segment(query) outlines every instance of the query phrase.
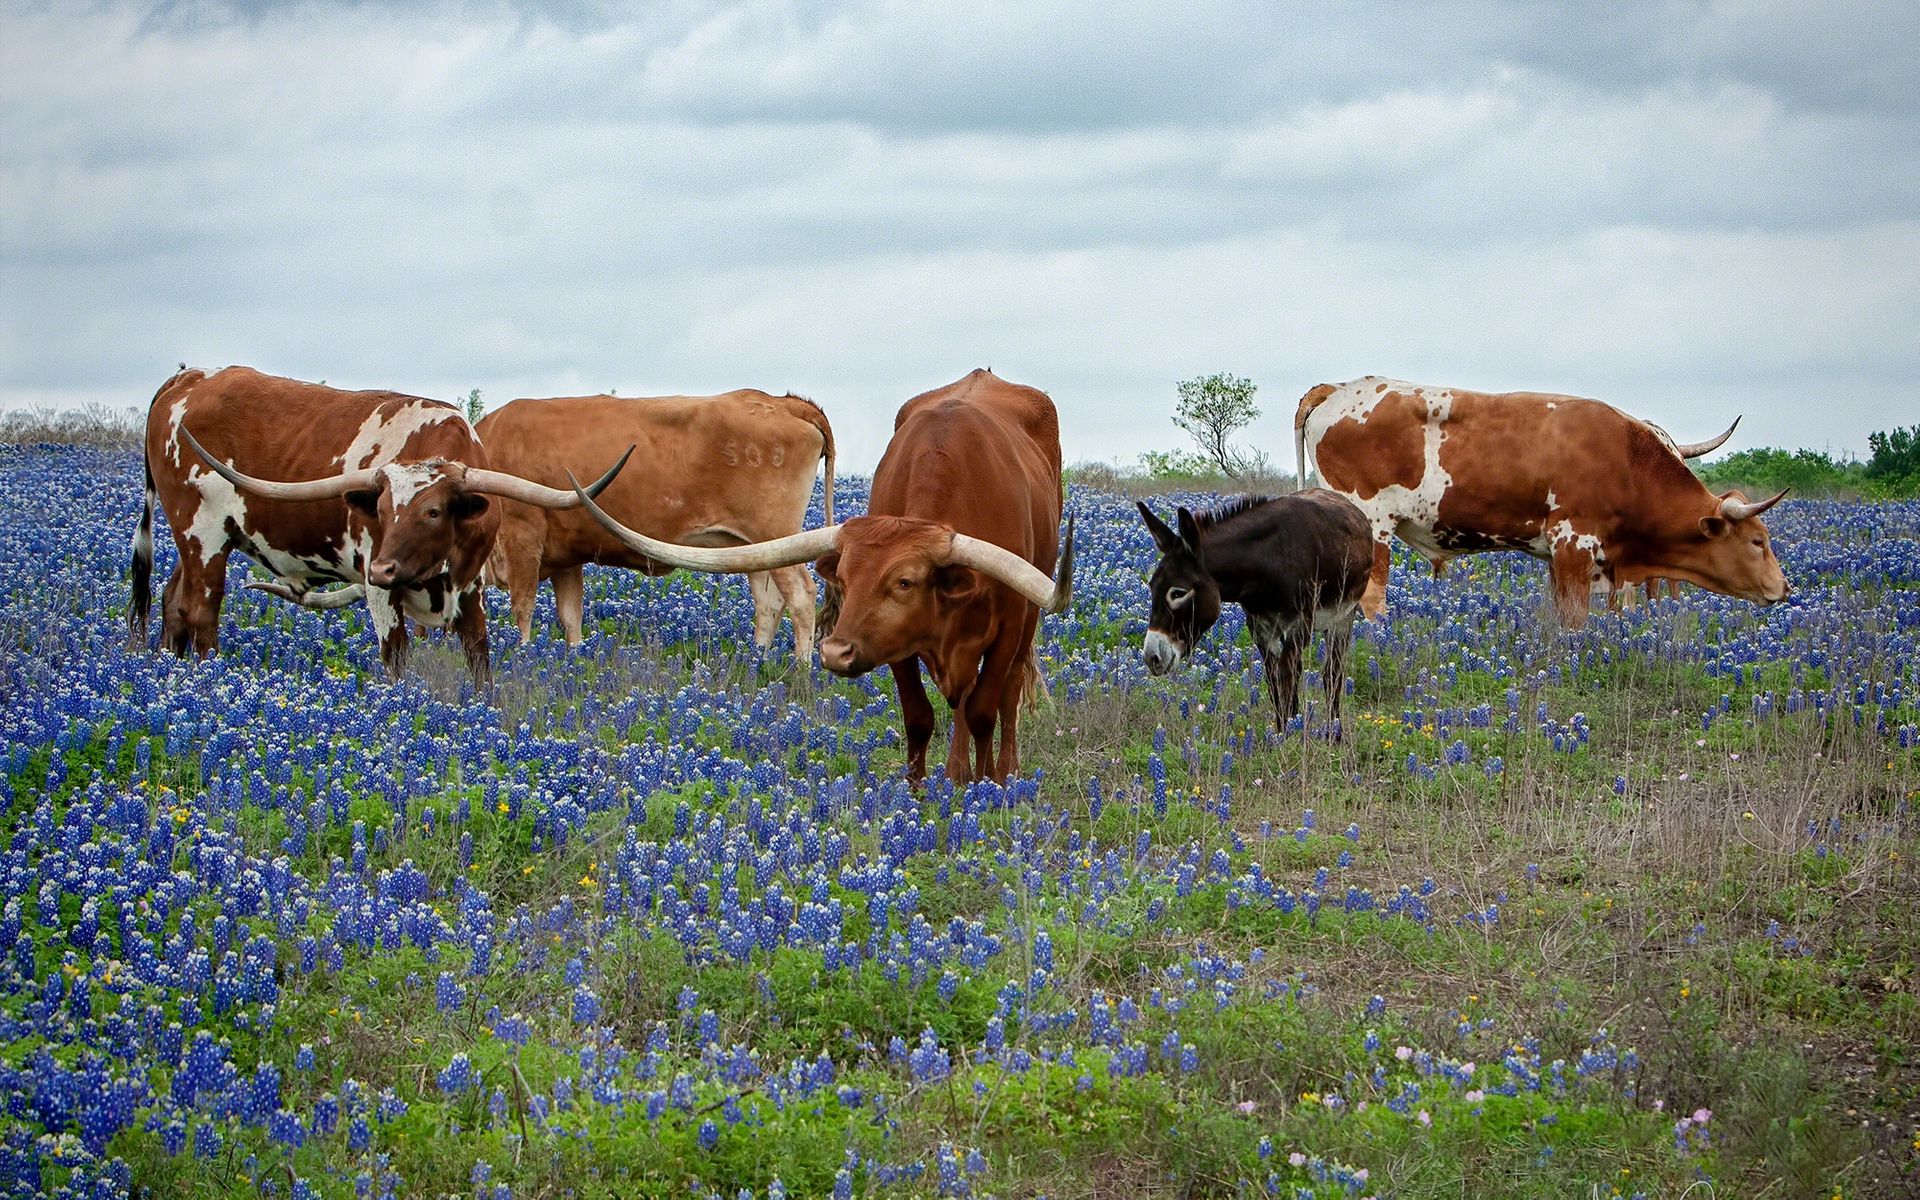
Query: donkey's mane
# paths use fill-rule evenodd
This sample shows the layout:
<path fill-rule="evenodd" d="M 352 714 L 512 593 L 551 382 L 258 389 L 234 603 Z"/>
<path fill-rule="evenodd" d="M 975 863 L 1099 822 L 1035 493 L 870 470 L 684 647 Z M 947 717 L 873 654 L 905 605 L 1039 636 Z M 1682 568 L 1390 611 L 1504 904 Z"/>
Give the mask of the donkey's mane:
<path fill-rule="evenodd" d="M 1196 525 L 1203 530 L 1218 526 L 1270 502 L 1276 497 L 1265 495 L 1245 495 L 1224 502 L 1210 509 L 1193 514 Z"/>

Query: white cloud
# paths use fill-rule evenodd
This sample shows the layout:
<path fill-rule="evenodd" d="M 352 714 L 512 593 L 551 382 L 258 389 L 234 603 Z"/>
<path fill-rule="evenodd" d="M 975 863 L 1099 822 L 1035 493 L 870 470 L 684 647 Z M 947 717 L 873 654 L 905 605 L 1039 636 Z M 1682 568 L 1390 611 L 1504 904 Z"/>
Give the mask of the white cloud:
<path fill-rule="evenodd" d="M 1910 94 L 1871 83 L 1899 57 L 1862 19 L 1799 19 L 1766 5 L 1715 11 L 1623 6 L 1604 21 L 1535 6 L 1342 10 L 1303 18 L 1274 7 L 806 5 L 650 6 L 640 18 L 302 4 L 234 18 L 219 10 L 29 9 L 10 17 L 0 52 L 0 404 L 54 396 L 141 401 L 180 358 L 445 395 L 671 391 L 796 387 L 826 402 L 853 464 L 876 457 L 900 401 L 980 364 L 1050 389 L 1062 406 L 1069 457 L 1127 454 L 1166 443 L 1173 380 L 1220 368 L 1262 383 L 1263 441 L 1283 450 L 1291 402 L 1311 383 L 1377 371 L 1443 383 L 1595 393 L 1689 432 L 1746 407 L 1745 443 L 1837 440 L 1855 448 L 1915 393 L 1920 315 L 1920 143 Z"/>

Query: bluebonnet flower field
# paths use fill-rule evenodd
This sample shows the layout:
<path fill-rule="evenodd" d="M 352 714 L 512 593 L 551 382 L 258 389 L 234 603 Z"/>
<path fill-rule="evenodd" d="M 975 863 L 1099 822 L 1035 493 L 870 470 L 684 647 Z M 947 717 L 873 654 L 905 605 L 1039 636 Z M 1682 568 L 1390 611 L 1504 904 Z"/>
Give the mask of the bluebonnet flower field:
<path fill-rule="evenodd" d="M 1315 721 L 1278 733 L 1236 609 L 1181 674 L 1151 679 L 1137 657 L 1153 550 L 1128 497 L 1075 487 L 1080 559 L 1074 609 L 1041 625 L 1051 697 L 1023 719 L 1025 777 L 1008 785 L 907 787 L 891 681 L 797 674 L 785 648 L 754 652 L 742 581 L 588 572 L 587 645 L 568 650 L 544 595 L 533 642 L 519 645 L 495 593 L 495 695 L 475 694 L 453 643 L 425 640 L 405 682 L 385 683 L 362 609 L 311 613 L 230 584 L 219 656 L 202 662 L 125 651 L 126 549 L 140 495 L 138 456 L 119 449 L 0 446 L 0 718 L 7 822 L 0 885 L 0 1179 L 7 1196 L 1240 1196 L 1623 1196 L 1907 1194 L 1920 1187 L 1920 844 L 1920 504 L 1785 503 L 1768 516 L 1795 602 L 1768 610 L 1694 591 L 1559 632 L 1542 616 L 1541 570 L 1516 555 L 1462 560 L 1442 580 L 1397 563 L 1387 622 L 1362 624 L 1341 743 Z M 841 480 L 841 510 L 862 510 L 860 481 Z"/>

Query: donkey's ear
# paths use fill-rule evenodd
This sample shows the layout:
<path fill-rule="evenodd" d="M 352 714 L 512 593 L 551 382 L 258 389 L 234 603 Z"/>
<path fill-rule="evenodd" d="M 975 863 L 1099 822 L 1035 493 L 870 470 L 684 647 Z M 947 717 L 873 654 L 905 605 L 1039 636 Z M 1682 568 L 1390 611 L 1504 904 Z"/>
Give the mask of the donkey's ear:
<path fill-rule="evenodd" d="M 1162 554 L 1172 553 L 1181 548 L 1180 537 L 1153 513 L 1143 501 L 1137 501 L 1137 507 L 1156 545 Z"/>
<path fill-rule="evenodd" d="M 1188 548 L 1197 551 L 1200 541 L 1197 523 L 1189 509 L 1182 505 L 1177 512 L 1177 519 L 1180 538 Z"/>

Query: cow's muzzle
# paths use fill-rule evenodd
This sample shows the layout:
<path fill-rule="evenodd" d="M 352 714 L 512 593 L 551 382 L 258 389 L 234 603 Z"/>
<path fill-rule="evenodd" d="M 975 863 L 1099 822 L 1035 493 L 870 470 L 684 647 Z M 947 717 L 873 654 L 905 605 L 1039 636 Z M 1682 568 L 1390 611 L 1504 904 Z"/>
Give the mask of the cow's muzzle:
<path fill-rule="evenodd" d="M 1156 676 L 1165 675 L 1180 663 L 1183 654 L 1179 647 L 1164 634 L 1156 630 L 1149 630 L 1144 639 L 1142 650 L 1143 661 L 1151 674 Z"/>
<path fill-rule="evenodd" d="M 828 637 L 819 644 L 819 651 L 822 665 L 835 674 L 851 678 L 861 675 L 872 669 L 873 664 L 865 659 L 850 640 L 838 637 Z"/>

